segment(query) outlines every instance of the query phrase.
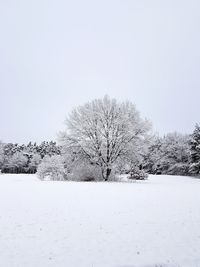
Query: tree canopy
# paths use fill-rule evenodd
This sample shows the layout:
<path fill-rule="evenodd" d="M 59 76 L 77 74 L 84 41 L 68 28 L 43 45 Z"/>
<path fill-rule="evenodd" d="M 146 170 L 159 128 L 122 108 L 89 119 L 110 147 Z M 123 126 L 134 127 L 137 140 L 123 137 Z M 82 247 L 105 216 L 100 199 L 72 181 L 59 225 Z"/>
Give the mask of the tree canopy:
<path fill-rule="evenodd" d="M 138 151 L 138 146 L 142 149 L 150 129 L 150 124 L 147 120 L 143 120 L 133 104 L 130 102 L 119 102 L 106 96 L 102 99 L 97 99 L 87 103 L 74 109 L 66 121 L 67 130 L 61 134 L 61 142 L 67 151 L 71 151 L 78 152 L 83 158 L 88 160 L 92 164 L 98 165 L 101 168 L 103 179 L 108 180 L 115 163 L 119 158 L 128 157 L 133 157 L 134 152 Z"/>

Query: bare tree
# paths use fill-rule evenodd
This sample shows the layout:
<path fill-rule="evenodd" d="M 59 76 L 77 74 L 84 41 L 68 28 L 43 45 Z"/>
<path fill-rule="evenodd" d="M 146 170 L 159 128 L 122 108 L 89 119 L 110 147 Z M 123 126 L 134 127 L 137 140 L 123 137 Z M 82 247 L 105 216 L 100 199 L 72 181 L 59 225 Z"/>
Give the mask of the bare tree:
<path fill-rule="evenodd" d="M 120 157 L 126 157 L 132 153 L 133 154 L 138 151 L 138 147 L 143 145 L 148 132 L 150 128 L 150 123 L 146 120 L 142 120 L 138 112 L 133 104 L 129 102 L 118 103 L 115 99 L 110 99 L 107 95 L 102 99 L 97 99 L 82 106 L 75 108 L 69 117 L 66 121 L 67 130 L 61 134 L 61 141 L 66 151 L 74 151 L 75 154 L 81 155 L 91 163 L 100 166 L 104 180 L 108 180 L 114 165 Z"/>

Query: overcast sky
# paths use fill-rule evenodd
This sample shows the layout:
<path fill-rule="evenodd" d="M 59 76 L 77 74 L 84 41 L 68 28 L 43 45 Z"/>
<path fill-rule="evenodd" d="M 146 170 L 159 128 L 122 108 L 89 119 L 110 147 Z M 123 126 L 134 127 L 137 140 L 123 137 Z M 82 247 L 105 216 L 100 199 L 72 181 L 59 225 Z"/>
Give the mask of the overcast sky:
<path fill-rule="evenodd" d="M 161 134 L 173 131 L 188 133 L 192 131 L 196 122 L 200 122 L 200 0 L 190 0 L 186 1 L 182 0 L 150 0 L 102 0 L 98 1 L 80 0 L 0 0 L 0 139 L 6 142 L 23 142 L 56 139 L 56 133 L 64 128 L 64 120 L 72 108 L 94 98 L 102 97 L 107 94 L 120 100 L 129 100 L 134 102 L 141 115 L 151 120 L 155 130 Z"/>

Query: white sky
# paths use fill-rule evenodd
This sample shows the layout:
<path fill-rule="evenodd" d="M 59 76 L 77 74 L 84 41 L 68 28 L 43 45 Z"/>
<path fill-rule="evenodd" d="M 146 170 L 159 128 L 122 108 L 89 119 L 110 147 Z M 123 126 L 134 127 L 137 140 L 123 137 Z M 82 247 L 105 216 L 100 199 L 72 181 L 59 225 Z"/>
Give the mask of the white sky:
<path fill-rule="evenodd" d="M 130 100 L 135 103 L 142 116 L 151 120 L 155 130 L 162 134 L 172 131 L 177 131 L 189 133 L 193 130 L 195 123 L 200 121 L 200 72 L 200 2 L 196 0 L 168 0 L 164 1 L 146 0 L 103 0 L 99 1 L 79 0 L 36 0 L 32 1 L 22 0 L 0 0 L 0 139 L 6 142 L 23 142 L 56 139 L 56 133 L 64 128 L 64 120 L 72 108 L 87 101 L 107 94 L 120 100 Z"/>

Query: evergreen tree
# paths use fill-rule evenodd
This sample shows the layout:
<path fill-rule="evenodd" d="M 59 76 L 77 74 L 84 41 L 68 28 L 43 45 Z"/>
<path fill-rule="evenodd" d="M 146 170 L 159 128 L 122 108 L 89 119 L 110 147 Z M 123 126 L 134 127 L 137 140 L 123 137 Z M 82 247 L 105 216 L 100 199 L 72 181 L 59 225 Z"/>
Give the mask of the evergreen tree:
<path fill-rule="evenodd" d="M 200 173 L 200 125 L 196 124 L 195 129 L 191 137 L 190 145 L 191 155 L 191 160 L 190 173 L 195 175 L 199 175 Z"/>
<path fill-rule="evenodd" d="M 2 142 L 0 140 L 0 171 L 3 165 L 4 159 L 4 146 Z"/>

